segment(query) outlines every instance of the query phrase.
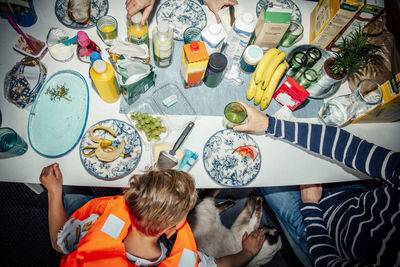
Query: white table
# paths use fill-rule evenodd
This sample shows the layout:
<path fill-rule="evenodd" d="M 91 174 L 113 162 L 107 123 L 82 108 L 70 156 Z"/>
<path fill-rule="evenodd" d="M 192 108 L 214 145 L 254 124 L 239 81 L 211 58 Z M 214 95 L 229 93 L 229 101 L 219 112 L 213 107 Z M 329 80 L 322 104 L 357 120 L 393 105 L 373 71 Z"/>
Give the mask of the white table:
<path fill-rule="evenodd" d="M 290 144 L 267 137 L 254 135 L 253 137 L 260 147 L 263 159 L 262 166 L 257 178 L 249 186 L 254 187 L 347 181 L 351 181 L 366 177 L 347 169 L 342 165 L 317 157 Z M 52 159 L 41 156 L 30 147 L 25 155 L 7 159 L 0 159 L 0 181 L 27 183 L 39 183 L 38 179 L 42 168 L 54 162 L 59 162 L 63 173 L 65 185 L 94 186 L 123 187 L 128 185 L 129 176 L 115 181 L 106 181 L 94 178 L 86 171 L 81 163 L 79 153 L 79 144 L 73 150 L 63 157 Z M 108 104 L 104 103 L 97 94 L 91 83 L 88 73 L 89 65 L 81 62 L 76 57 L 68 63 L 60 63 L 53 60 L 48 53 L 43 59 L 43 63 L 47 66 L 48 76 L 60 70 L 67 69 L 73 69 L 81 73 L 89 83 L 90 106 L 86 129 L 98 121 L 109 118 L 113 118 L 127 121 L 125 115 L 118 113 L 120 103 Z M 197 188 L 220 187 L 210 179 L 203 167 L 201 152 L 205 143 L 211 135 L 222 129 L 221 116 L 198 116 L 195 127 L 186 140 L 183 146 L 201 153 L 198 162 L 190 172 L 195 179 Z M 361 124 L 348 126 L 344 129 L 377 144 L 396 151 L 400 151 L 400 143 L 397 136 L 400 131 L 400 122 L 395 123 Z M 57 19 L 54 13 L 54 1 L 49 5 L 49 1 L 41 0 L 34 2 L 38 17 L 36 25 L 22 29 L 44 41 L 50 27 L 58 27 L 63 28 L 71 35 L 75 34 L 76 30 L 66 28 Z M 3 33 L 0 54 L 0 78 L 4 76 L 23 56 L 11 49 L 18 35 L 11 27 L 7 20 L 1 19 L 0 24 Z M 2 127 L 11 127 L 28 142 L 27 124 L 30 109 L 22 110 L 7 101 L 2 93 L 0 97 L 0 105 L 3 117 Z M 119 37 L 126 37 L 125 13 L 125 0 L 109 0 L 110 8 L 108 14 L 117 18 L 119 25 Z M 308 42 L 308 16 L 316 2 L 296 1 L 303 15 L 303 23 L 305 30 L 303 38 L 300 42 L 304 44 Z M 143 150 L 141 161 L 133 173 L 140 173 L 150 164 L 151 150 Z M 255 13 L 255 5 L 258 1 L 239 0 L 240 6 Z M 95 32 L 95 27 L 86 31 L 93 40 L 104 48 L 105 46 Z M 168 136 L 167 143 L 173 143 L 181 132 L 175 131 Z M 205 7 L 209 23 L 215 22 L 215 16 Z M 349 91 L 348 87 L 343 86 L 337 94 L 343 94 Z M 150 25 L 150 32 L 154 24 L 155 18 Z M 313 123 L 318 119 L 311 119 Z"/>

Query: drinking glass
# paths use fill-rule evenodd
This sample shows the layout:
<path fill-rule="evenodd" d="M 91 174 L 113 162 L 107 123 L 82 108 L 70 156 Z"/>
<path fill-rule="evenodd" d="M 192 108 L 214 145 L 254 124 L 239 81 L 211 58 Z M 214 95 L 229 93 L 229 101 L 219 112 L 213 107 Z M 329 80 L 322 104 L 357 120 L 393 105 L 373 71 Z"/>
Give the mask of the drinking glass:
<path fill-rule="evenodd" d="M 291 23 L 287 30 L 280 41 L 279 46 L 284 47 L 289 47 L 293 45 L 298 38 L 298 37 L 302 35 L 304 29 L 302 25 L 296 21 L 291 21 Z"/>
<path fill-rule="evenodd" d="M 318 78 L 318 73 L 313 69 L 309 68 L 305 70 L 297 80 L 300 85 L 305 89 L 306 89 L 316 82 Z"/>
<path fill-rule="evenodd" d="M 193 42 L 194 41 L 198 42 L 201 41 L 201 29 L 197 27 L 188 27 L 184 32 L 183 34 L 184 44 L 189 44 Z"/>
<path fill-rule="evenodd" d="M 290 66 L 287 72 L 287 75 L 291 77 L 294 77 L 300 69 L 301 69 L 306 65 L 307 61 L 307 57 L 305 53 L 300 51 L 296 52 L 295 52 L 289 62 L 289 66 Z"/>
<path fill-rule="evenodd" d="M 224 127 L 228 128 L 232 128 L 235 126 L 246 122 L 247 116 L 247 112 L 245 107 L 241 104 L 237 102 L 232 102 L 228 104 L 227 104 L 224 109 L 224 116 L 223 123 Z"/>
<path fill-rule="evenodd" d="M 310 47 L 306 52 L 307 60 L 306 67 L 308 67 L 310 68 L 314 66 L 316 62 L 320 60 L 322 55 L 321 50 L 315 47 Z"/>
<path fill-rule="evenodd" d="M 118 25 L 117 21 L 114 17 L 107 15 L 99 18 L 96 24 L 97 33 L 102 39 L 106 45 L 111 45 L 112 41 L 118 37 Z"/>
<path fill-rule="evenodd" d="M 358 84 L 354 93 L 346 95 L 335 97 L 323 104 L 319 111 L 318 116 L 323 123 L 327 125 L 336 126 L 340 127 L 346 125 L 350 120 L 366 113 L 381 103 L 382 99 L 382 89 L 376 81 L 369 79 L 363 79 Z"/>
<path fill-rule="evenodd" d="M 2 128 L 0 128 L 0 158 L 7 158 L 24 154 L 27 151 L 28 147 L 26 143 L 13 129 L 6 127 Z"/>

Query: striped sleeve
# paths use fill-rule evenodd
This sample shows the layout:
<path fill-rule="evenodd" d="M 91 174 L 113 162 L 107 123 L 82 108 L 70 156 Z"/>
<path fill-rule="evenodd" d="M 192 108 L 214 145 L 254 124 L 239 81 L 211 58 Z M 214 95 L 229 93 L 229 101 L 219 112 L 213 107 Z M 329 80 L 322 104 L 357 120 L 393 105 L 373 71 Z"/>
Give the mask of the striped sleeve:
<path fill-rule="evenodd" d="M 400 182 L 399 176 L 400 172 L 400 153 L 391 151 L 368 142 L 344 130 L 337 127 L 328 126 L 317 124 L 303 123 L 279 120 L 273 117 L 269 117 L 269 123 L 267 133 L 276 137 L 287 140 L 308 150 L 325 156 L 343 163 L 347 166 L 362 172 L 372 177 L 383 179 L 394 185 L 398 186 Z"/>
<path fill-rule="evenodd" d="M 319 206 L 319 204 L 307 203 L 301 205 L 301 212 L 303 216 L 309 252 L 311 256 L 316 267 L 337 266 L 355 266 L 355 262 L 341 257 L 336 248 L 334 242 L 328 233 L 326 224 L 322 216 L 322 211 Z"/>

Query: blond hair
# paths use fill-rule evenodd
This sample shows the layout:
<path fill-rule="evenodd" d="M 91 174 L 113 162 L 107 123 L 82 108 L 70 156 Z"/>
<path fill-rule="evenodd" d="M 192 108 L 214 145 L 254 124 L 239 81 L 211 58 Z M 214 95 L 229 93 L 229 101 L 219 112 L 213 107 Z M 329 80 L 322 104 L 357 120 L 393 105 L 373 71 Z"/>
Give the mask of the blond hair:
<path fill-rule="evenodd" d="M 132 222 L 136 229 L 147 235 L 154 236 L 158 235 L 163 231 L 175 225 L 184 218 L 187 214 L 195 205 L 197 198 L 197 194 L 193 178 L 187 173 L 181 171 L 171 170 L 160 170 L 158 171 L 150 171 L 145 174 L 138 176 L 134 176 L 130 178 L 130 187 L 126 190 L 124 194 Z"/>

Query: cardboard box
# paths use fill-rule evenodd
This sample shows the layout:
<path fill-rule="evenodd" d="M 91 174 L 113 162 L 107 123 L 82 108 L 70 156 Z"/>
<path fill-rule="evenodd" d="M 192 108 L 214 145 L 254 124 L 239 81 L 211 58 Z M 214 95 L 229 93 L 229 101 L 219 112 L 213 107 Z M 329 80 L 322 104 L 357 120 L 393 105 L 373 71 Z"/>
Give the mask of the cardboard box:
<path fill-rule="evenodd" d="M 260 47 L 265 51 L 273 47 L 277 47 L 284 34 L 290 25 L 291 20 L 292 9 L 276 8 L 263 8 L 258 18 L 253 35 L 249 43 L 256 45 Z"/>
<path fill-rule="evenodd" d="M 320 0 L 319 2 L 310 15 L 310 35 L 309 39 L 311 44 L 325 48 L 331 43 L 340 32 L 358 13 L 364 5 L 363 0 Z"/>
<path fill-rule="evenodd" d="M 363 7 L 345 28 L 341 31 L 327 47 L 327 50 L 331 50 L 331 51 L 335 48 L 338 43 L 340 43 L 343 37 L 347 37 L 361 26 L 363 28 L 365 27 L 374 21 L 382 14 L 383 14 L 384 9 L 385 8 L 368 4 L 367 4 L 363 6 Z"/>
<path fill-rule="evenodd" d="M 382 103 L 376 107 L 365 114 L 353 120 L 352 123 L 377 122 L 392 122 L 400 119 L 400 72 L 391 79 L 381 85 L 383 96 Z"/>

